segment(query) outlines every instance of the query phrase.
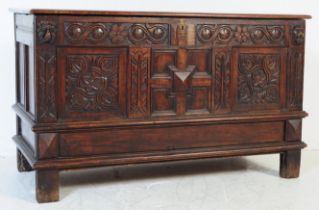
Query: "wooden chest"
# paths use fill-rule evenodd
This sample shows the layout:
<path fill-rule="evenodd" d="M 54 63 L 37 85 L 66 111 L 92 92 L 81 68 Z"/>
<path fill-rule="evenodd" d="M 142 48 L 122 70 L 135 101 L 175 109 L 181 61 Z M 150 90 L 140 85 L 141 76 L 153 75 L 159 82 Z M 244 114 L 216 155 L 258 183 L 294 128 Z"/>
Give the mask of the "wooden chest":
<path fill-rule="evenodd" d="M 18 167 L 19 171 L 36 170 L 36 193 L 39 203 L 59 200 L 59 170 L 91 167 L 231 156 L 273 153 L 280 153 L 280 176 L 287 178 L 299 177 L 300 151 L 305 145 L 301 140 L 302 118 L 308 114 L 302 110 L 305 24 L 306 15 L 262 15 L 134 12 L 43 10 L 15 11 L 16 79 L 16 102 L 14 106 L 17 116 L 17 133 L 14 140 L 18 148 Z"/>

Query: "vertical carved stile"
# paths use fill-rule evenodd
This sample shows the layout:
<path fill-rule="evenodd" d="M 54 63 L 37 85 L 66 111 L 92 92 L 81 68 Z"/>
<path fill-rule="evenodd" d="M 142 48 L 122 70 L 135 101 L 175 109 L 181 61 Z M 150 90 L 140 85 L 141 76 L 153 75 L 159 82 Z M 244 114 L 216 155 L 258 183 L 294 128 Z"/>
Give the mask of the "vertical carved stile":
<path fill-rule="evenodd" d="M 57 34 L 57 25 L 56 20 L 52 17 L 47 16 L 45 17 L 38 17 L 36 21 L 36 48 L 37 57 L 36 55 L 37 62 L 36 62 L 37 86 L 37 99 L 38 103 L 37 110 L 37 120 L 40 122 L 52 122 L 56 121 L 57 117 L 56 100 L 55 92 L 56 88 L 56 52 L 55 45 Z"/>
<path fill-rule="evenodd" d="M 291 111 L 302 111 L 303 90 L 303 86 L 304 52 L 305 30 L 304 23 L 296 25 L 290 25 L 290 47 L 288 55 L 287 75 L 286 80 L 287 88 L 286 101 L 287 105 L 287 109 Z"/>
<path fill-rule="evenodd" d="M 39 83 L 38 88 L 38 120 L 42 122 L 48 122 L 55 121 L 56 119 L 56 114 L 55 93 L 55 89 L 56 83 L 55 85 L 56 77 L 56 57 L 54 54 L 48 53 L 49 54 L 45 54 L 39 55 L 38 60 L 39 61 L 38 68 L 38 74 L 39 78 L 38 83 Z"/>
<path fill-rule="evenodd" d="M 289 55 L 288 67 L 287 72 L 287 105 L 288 109 L 292 111 L 297 110 L 302 110 L 302 102 L 303 80 L 303 74 L 304 56 L 303 51 L 298 49 L 291 49 Z"/>
<path fill-rule="evenodd" d="M 213 60 L 214 64 L 213 68 L 214 74 L 214 109 L 215 113 L 221 114 L 222 113 L 226 113 L 230 111 L 229 95 L 230 83 L 230 51 L 227 49 L 216 49 Z"/>
<path fill-rule="evenodd" d="M 128 100 L 129 104 L 128 109 L 128 113 L 129 117 L 137 118 L 138 117 L 143 117 L 148 116 L 150 111 L 149 106 L 148 98 L 149 92 L 149 85 L 148 85 L 150 66 L 150 48 L 130 48 L 129 52 L 128 87 L 128 93 L 129 91 Z"/>

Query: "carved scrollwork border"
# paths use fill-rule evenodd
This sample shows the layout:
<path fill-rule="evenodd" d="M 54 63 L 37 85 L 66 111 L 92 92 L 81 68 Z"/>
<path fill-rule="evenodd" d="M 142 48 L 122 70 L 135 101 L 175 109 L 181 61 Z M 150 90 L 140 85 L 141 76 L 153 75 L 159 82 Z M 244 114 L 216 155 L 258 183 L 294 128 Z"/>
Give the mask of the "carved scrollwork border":
<path fill-rule="evenodd" d="M 97 23 L 90 22 L 86 23 L 82 22 L 65 22 L 64 25 L 65 43 L 80 44 L 84 43 L 89 44 L 116 44 L 139 45 L 162 44 L 169 44 L 170 37 L 169 34 L 170 28 L 169 24 L 161 23 L 105 23 L 101 22 Z"/>
<path fill-rule="evenodd" d="M 250 46 L 259 45 L 275 45 L 282 46 L 286 44 L 285 29 L 283 25 L 245 25 L 221 24 L 198 24 L 196 27 L 197 44 L 203 44 L 224 45 L 246 45 Z"/>

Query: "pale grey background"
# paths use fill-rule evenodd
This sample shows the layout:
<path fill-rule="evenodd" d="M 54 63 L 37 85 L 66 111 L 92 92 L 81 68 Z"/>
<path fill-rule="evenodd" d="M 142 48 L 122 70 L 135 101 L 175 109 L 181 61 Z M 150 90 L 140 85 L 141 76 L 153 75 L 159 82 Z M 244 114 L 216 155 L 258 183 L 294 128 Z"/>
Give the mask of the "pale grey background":
<path fill-rule="evenodd" d="M 14 83 L 14 43 L 13 16 L 8 10 L 9 7 L 27 8 L 54 8 L 77 9 L 120 10 L 147 11 L 179 11 L 202 12 L 241 13 L 301 13 L 311 14 L 314 19 L 307 21 L 305 69 L 304 108 L 311 115 L 304 120 L 303 140 L 308 144 L 307 149 L 319 149 L 318 129 L 319 119 L 319 79 L 318 81 L 319 73 L 318 69 L 319 63 L 319 48 L 318 44 L 319 26 L 319 7 L 318 0 L 274 0 L 258 1 L 220 0 L 216 1 L 212 0 L 117 0 L 113 1 L 101 0 L 78 0 L 74 1 L 70 0 L 1 0 L 0 5 L 0 18 L 1 22 L 0 43 L 0 108 L 1 112 L 0 123 L 0 156 L 10 156 L 15 155 L 15 147 L 11 139 L 15 132 L 15 115 L 11 108 L 15 98 Z"/>

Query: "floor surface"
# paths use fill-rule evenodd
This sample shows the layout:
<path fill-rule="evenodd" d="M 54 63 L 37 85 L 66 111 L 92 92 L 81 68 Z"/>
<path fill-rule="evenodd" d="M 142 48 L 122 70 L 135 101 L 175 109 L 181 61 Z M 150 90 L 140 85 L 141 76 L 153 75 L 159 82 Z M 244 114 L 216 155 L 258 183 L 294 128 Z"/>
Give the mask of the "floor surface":
<path fill-rule="evenodd" d="M 155 164 L 133 165 L 117 167 L 110 167 L 61 172 L 60 201 L 55 203 L 43 204 L 38 204 L 35 199 L 34 180 L 34 172 L 17 173 L 15 157 L 0 157 L 0 210 L 7 210 L 20 209 L 18 210 L 35 209 L 44 210 L 48 209 L 87 210 L 169 210 L 264 210 L 319 210 L 319 151 L 303 151 L 302 158 L 301 176 L 297 179 L 283 179 L 278 176 L 279 160 L 279 155 L 266 155 L 221 159 L 212 159 Z"/>

